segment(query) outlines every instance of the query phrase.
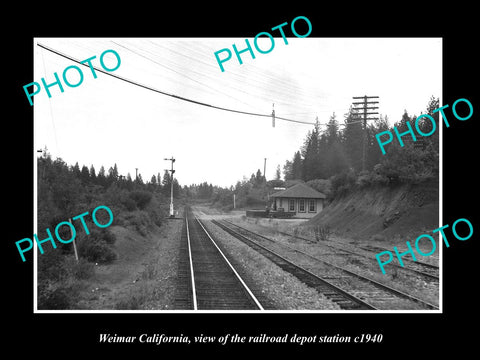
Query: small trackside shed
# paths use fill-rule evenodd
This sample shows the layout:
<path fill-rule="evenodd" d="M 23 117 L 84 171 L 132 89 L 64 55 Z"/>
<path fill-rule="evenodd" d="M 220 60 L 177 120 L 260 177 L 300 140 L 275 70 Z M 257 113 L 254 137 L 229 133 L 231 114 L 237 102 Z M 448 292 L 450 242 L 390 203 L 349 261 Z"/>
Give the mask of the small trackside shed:
<path fill-rule="evenodd" d="M 324 200 L 326 197 L 324 194 L 319 192 L 303 183 L 299 183 L 289 188 L 275 193 L 270 196 L 272 200 L 272 206 L 274 211 L 283 211 L 287 213 L 293 213 L 291 217 L 298 218 L 311 218 L 323 210 Z"/>

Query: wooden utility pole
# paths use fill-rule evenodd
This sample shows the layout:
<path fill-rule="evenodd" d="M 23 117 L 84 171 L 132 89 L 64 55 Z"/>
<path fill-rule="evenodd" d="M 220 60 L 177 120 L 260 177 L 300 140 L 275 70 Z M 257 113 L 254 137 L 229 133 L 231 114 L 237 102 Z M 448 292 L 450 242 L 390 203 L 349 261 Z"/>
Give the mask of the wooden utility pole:
<path fill-rule="evenodd" d="M 72 228 L 70 228 L 71 236 L 73 239 L 73 245 L 75 258 L 78 264 L 79 260 L 76 244 L 75 239 L 75 237 L 74 239 Z M 69 221 L 72 225 L 72 220 L 73 219 L 69 218 Z"/>
<path fill-rule="evenodd" d="M 264 158 L 264 170 L 263 175 L 266 182 L 266 164 L 267 158 Z"/>
<path fill-rule="evenodd" d="M 375 120 L 379 117 L 370 118 L 369 115 L 374 115 L 379 113 L 377 112 L 368 112 L 368 110 L 373 110 L 378 109 L 378 106 L 368 106 L 374 104 L 378 104 L 378 101 L 369 101 L 369 99 L 379 98 L 379 96 L 368 96 L 366 95 L 361 97 L 353 97 L 353 99 L 361 99 L 364 101 L 358 102 L 353 102 L 354 105 L 361 105 L 359 106 L 355 106 L 353 110 L 359 111 L 356 115 L 363 115 L 363 137 L 362 160 L 362 171 L 365 171 L 366 165 L 366 159 L 367 137 L 367 120 Z"/>
<path fill-rule="evenodd" d="M 274 102 L 272 105 L 272 127 L 275 128 L 275 117 Z"/>

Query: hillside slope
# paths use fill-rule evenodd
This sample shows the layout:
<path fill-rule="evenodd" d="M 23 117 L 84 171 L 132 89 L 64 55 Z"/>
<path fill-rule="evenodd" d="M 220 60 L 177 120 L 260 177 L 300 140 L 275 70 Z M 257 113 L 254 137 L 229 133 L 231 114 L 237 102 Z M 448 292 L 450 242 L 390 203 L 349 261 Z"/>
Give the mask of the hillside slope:
<path fill-rule="evenodd" d="M 417 184 L 407 184 L 392 186 L 371 186 L 353 190 L 346 194 L 336 198 L 319 214 L 307 222 L 305 226 L 328 225 L 335 234 L 355 239 L 367 239 L 374 236 L 379 240 L 389 241 L 402 239 L 407 240 L 415 239 L 418 235 L 429 232 L 439 227 L 439 192 L 438 183 L 434 182 Z"/>

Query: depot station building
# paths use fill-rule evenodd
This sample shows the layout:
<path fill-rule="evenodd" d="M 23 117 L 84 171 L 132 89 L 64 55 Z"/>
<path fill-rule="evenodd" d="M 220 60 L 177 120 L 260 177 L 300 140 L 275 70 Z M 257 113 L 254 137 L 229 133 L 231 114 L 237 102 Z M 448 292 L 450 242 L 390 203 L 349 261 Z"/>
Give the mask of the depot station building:
<path fill-rule="evenodd" d="M 272 210 L 275 211 L 288 213 L 294 218 L 311 218 L 313 217 L 323 210 L 324 205 L 325 195 L 303 183 L 299 183 L 284 190 L 271 194 L 270 197 L 272 200 Z"/>

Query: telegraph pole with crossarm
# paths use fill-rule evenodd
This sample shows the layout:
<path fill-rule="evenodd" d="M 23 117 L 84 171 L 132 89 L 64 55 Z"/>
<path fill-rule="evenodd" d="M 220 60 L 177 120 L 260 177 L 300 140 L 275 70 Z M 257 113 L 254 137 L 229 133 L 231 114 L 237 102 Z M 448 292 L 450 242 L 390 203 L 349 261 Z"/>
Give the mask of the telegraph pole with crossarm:
<path fill-rule="evenodd" d="M 361 99 L 364 101 L 358 102 L 353 102 L 354 105 L 362 105 L 360 106 L 355 106 L 354 109 L 358 111 L 357 115 L 363 115 L 363 138 L 362 161 L 362 171 L 365 171 L 366 165 L 366 159 L 367 137 L 367 120 L 377 120 L 377 117 L 373 118 L 367 116 L 372 115 L 378 114 L 378 112 L 369 112 L 369 110 L 374 110 L 378 109 L 378 106 L 370 106 L 370 105 L 380 103 L 377 101 L 368 101 L 371 99 L 379 98 L 379 96 L 368 96 L 366 95 L 361 97 L 353 97 L 353 99 Z"/>

